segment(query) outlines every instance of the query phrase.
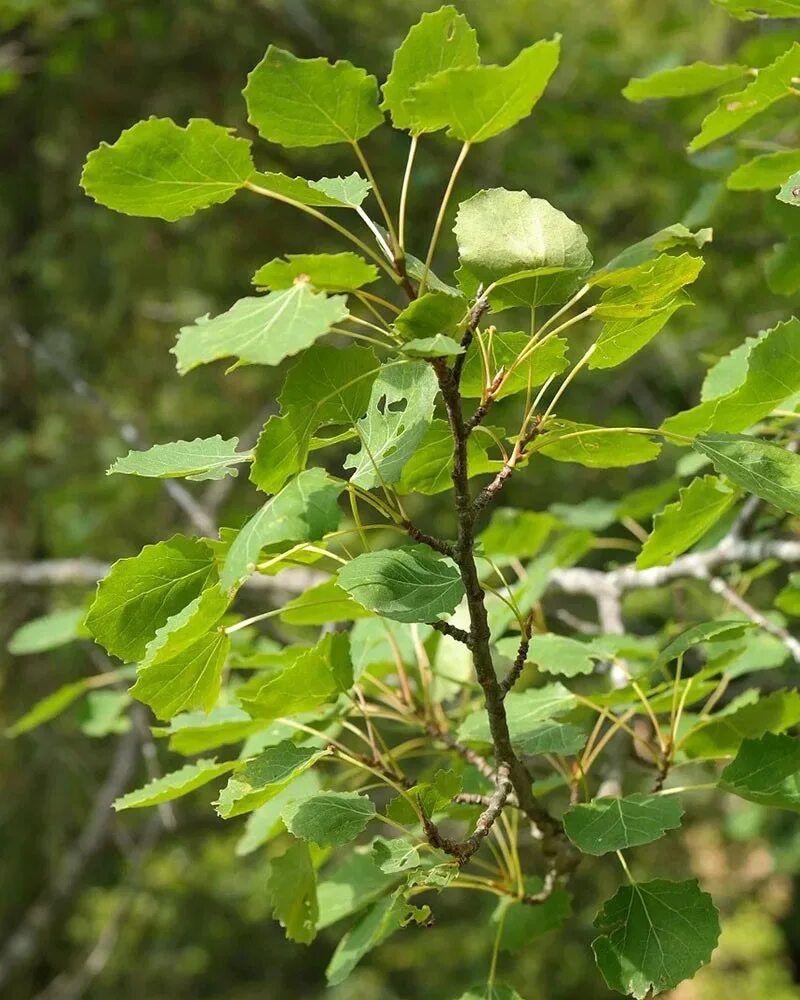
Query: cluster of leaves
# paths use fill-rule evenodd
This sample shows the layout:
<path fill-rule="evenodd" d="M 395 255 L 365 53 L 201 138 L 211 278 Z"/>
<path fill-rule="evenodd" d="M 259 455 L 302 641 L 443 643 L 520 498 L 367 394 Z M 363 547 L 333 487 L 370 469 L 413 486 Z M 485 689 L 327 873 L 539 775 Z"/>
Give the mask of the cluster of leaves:
<path fill-rule="evenodd" d="M 700 62 L 658 71 L 646 77 L 631 79 L 622 93 L 629 101 L 638 102 L 660 99 L 693 97 L 722 90 L 715 107 L 704 117 L 700 128 L 689 144 L 688 151 L 696 156 L 699 164 L 722 172 L 728 189 L 732 191 L 777 191 L 776 200 L 791 206 L 800 206 L 800 150 L 793 116 L 771 122 L 772 136 L 762 141 L 758 134 L 741 138 L 741 130 L 759 126 L 765 113 L 774 109 L 777 114 L 792 108 L 800 93 L 800 43 L 794 41 L 783 51 L 771 53 L 773 59 L 766 65 L 753 66 L 745 62 L 723 65 Z M 772 292 L 790 297 L 800 291 L 800 238 L 793 227 L 788 227 L 787 239 L 775 245 L 766 265 L 766 278 Z M 734 17 L 743 20 L 771 18 L 800 19 L 800 6 L 792 0 L 769 0 L 763 3 L 750 3 L 745 0 L 712 0 Z M 739 147 L 708 149 L 724 140 L 737 142 Z M 752 156 L 753 146 L 769 150 Z M 781 46 L 783 36 L 777 36 L 777 44 Z M 743 161 L 738 149 L 749 157 Z"/>
<path fill-rule="evenodd" d="M 349 144 L 362 174 L 313 180 L 257 170 L 250 142 L 207 120 L 149 119 L 89 155 L 81 182 L 92 199 L 116 211 L 176 221 L 244 192 L 293 206 L 334 230 L 356 250 L 292 255 L 267 262 L 252 275 L 257 293 L 181 329 L 173 349 L 181 375 L 224 358 L 239 366 L 289 363 L 279 405 L 251 451 L 222 436 L 163 444 L 119 458 L 108 472 L 160 478 L 219 479 L 249 464 L 251 482 L 267 498 L 245 523 L 214 538 L 172 537 L 115 564 L 88 608 L 31 623 L 16 635 L 12 648 L 21 654 L 89 635 L 123 666 L 57 691 L 14 725 L 14 735 L 39 725 L 88 692 L 109 695 L 106 726 L 118 725 L 130 697 L 148 706 L 163 725 L 154 731 L 189 762 L 118 800 L 117 810 L 155 806 L 225 778 L 214 807 L 223 820 L 247 815 L 239 853 L 283 843 L 271 858 L 267 890 L 288 939 L 308 944 L 321 928 L 352 918 L 327 968 L 330 983 L 341 983 L 368 951 L 405 926 L 430 924 L 437 892 L 471 890 L 497 896 L 496 945 L 487 986 L 466 996 L 519 996 L 495 983 L 497 951 L 517 951 L 570 917 L 569 883 L 582 856 L 618 855 L 626 881 L 599 909 L 594 954 L 609 987 L 640 998 L 672 988 L 708 961 L 720 933 L 716 908 L 696 881 L 636 880 L 623 852 L 656 841 L 681 825 L 683 796 L 715 788 L 764 805 L 798 810 L 799 742 L 787 733 L 800 722 L 800 694 L 784 690 L 761 696 L 755 683 L 728 700 L 732 681 L 784 661 L 785 644 L 741 615 L 655 636 L 561 634 L 544 619 L 540 602 L 554 572 L 591 558 L 604 528 L 619 522 L 642 541 L 632 571 L 669 566 L 690 549 L 720 542 L 752 493 L 774 508 L 774 523 L 800 511 L 800 458 L 784 447 L 800 387 L 800 322 L 791 319 L 746 342 L 708 370 L 699 404 L 656 427 L 596 427 L 565 418 L 561 402 L 578 374 L 619 366 L 648 344 L 688 302 L 711 232 L 670 225 L 596 269 L 581 227 L 546 201 L 502 188 L 480 191 L 458 205 L 454 229 L 460 266 L 447 281 L 432 270 L 456 179 L 470 150 L 528 116 L 558 64 L 559 40 L 539 41 L 504 67 L 480 64 L 475 32 L 453 7 L 424 15 L 399 48 L 380 97 L 376 79 L 346 61 L 303 60 L 271 46 L 244 88 L 250 122 L 264 139 L 290 148 Z M 607 511 L 495 509 L 485 526 L 479 521 L 512 476 L 541 476 L 550 460 L 603 469 L 651 462 L 664 444 L 693 449 L 677 463 L 692 480 L 680 490 L 675 478 L 631 494 Z M 462 144 L 422 258 L 407 251 L 405 215 L 420 137 L 441 130 Z M 398 213 L 390 211 L 360 143 L 385 120 L 411 136 Z M 242 587 L 273 595 L 291 574 L 303 580 L 298 596 L 246 619 L 234 607 Z M 450 537 L 435 537 L 413 521 L 423 497 L 452 490 Z M 622 741 L 645 765 L 616 774 Z M 798 587 L 789 582 L 779 609 L 799 612 Z M 691 784 L 668 784 L 677 767 L 694 776 Z M 366 229 L 360 236 L 338 219 L 355 217 Z M 381 218 L 377 222 L 364 206 L 371 195 Z M 276 623 L 275 639 L 255 626 Z M 605 795 L 611 775 L 621 794 Z M 132 675 L 130 692 L 114 690 Z"/>

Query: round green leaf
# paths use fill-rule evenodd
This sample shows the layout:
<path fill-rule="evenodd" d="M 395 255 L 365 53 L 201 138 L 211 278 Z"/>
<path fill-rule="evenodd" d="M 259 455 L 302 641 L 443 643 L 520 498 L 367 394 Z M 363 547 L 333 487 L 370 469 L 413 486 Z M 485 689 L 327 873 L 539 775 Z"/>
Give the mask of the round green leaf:
<path fill-rule="evenodd" d="M 127 215 L 154 217 L 172 221 L 194 214 L 197 210 L 226 201 L 248 180 L 254 169 L 250 154 L 250 141 L 232 136 L 232 131 L 204 119 L 191 119 L 186 127 L 180 127 L 170 119 L 149 118 L 124 131 L 113 145 L 103 143 L 88 156 L 80 182 L 87 194 L 100 204 Z"/>

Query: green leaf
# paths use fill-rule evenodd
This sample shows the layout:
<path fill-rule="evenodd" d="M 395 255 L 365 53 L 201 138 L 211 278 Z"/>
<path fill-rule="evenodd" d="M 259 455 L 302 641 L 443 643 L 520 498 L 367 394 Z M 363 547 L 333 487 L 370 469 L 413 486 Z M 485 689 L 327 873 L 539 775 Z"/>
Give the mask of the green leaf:
<path fill-rule="evenodd" d="M 252 175 L 251 183 L 280 199 L 288 199 L 310 207 L 357 208 L 366 198 L 371 188 L 371 183 L 354 171 L 351 175 L 313 180 L 276 173 L 256 173 Z"/>
<path fill-rule="evenodd" d="M 767 733 L 781 733 L 800 722 L 800 694 L 796 691 L 773 691 L 751 704 L 746 704 L 735 710 L 721 715 L 717 714 L 706 724 L 699 726 L 682 740 L 681 749 L 691 759 L 714 759 L 734 755 L 745 739 L 755 739 Z"/>
<path fill-rule="evenodd" d="M 88 195 L 100 204 L 127 215 L 153 217 L 173 221 L 193 215 L 197 210 L 228 201 L 244 184 L 253 172 L 249 141 L 234 137 L 231 131 L 204 119 L 191 119 L 183 129 L 167 118 L 149 118 L 124 131 L 113 145 L 103 143 L 87 157 L 81 178 L 81 185 Z"/>
<path fill-rule="evenodd" d="M 775 606 L 788 615 L 795 617 L 800 616 L 800 573 L 791 573 L 789 577 L 789 581 L 779 593 L 775 600 Z"/>
<path fill-rule="evenodd" d="M 409 909 L 401 895 L 396 893 L 384 897 L 376 902 L 367 912 L 344 936 L 339 942 L 326 970 L 326 977 L 329 985 L 334 986 L 344 981 L 364 956 L 379 945 L 402 926 Z"/>
<path fill-rule="evenodd" d="M 285 828 L 280 817 L 283 810 L 292 800 L 302 798 L 319 791 L 321 787 L 320 779 L 315 771 L 307 771 L 285 787 L 266 803 L 248 815 L 244 827 L 244 832 L 237 842 L 235 852 L 237 856 L 245 856 L 254 852 L 284 832 Z"/>
<path fill-rule="evenodd" d="M 629 101 L 638 102 L 654 99 L 673 98 L 701 94 L 747 75 L 750 71 L 747 66 L 733 65 L 713 65 L 703 62 L 697 62 L 693 64 L 660 71 L 643 78 L 632 78 L 622 92 Z"/>
<path fill-rule="evenodd" d="M 152 664 L 139 672 L 136 683 L 130 690 L 131 695 L 151 707 L 158 718 L 168 720 L 180 712 L 200 708 L 209 711 L 214 705 L 219 695 L 222 673 L 230 646 L 230 638 L 222 631 L 212 631 L 176 652 L 173 656 L 156 659 Z"/>
<path fill-rule="evenodd" d="M 440 291 L 431 291 L 414 300 L 395 319 L 393 323 L 394 330 L 405 340 L 433 337 L 438 334 L 453 335 L 467 315 L 467 304 L 465 300 Z"/>
<path fill-rule="evenodd" d="M 327 345 L 317 344 L 307 350 L 293 365 L 289 371 L 279 398 L 282 414 L 271 417 L 267 422 L 256 445 L 250 478 L 261 491 L 269 493 L 277 492 L 291 476 L 305 468 L 312 437 L 322 427 L 341 423 L 352 428 L 368 408 L 372 384 L 380 366 L 372 351 L 359 347 L 338 348 Z"/>
<path fill-rule="evenodd" d="M 317 935 L 318 909 L 316 875 L 308 845 L 294 841 L 284 854 L 271 860 L 267 885 L 267 891 L 271 900 L 274 918 L 285 928 L 287 939 L 309 945 Z"/>
<path fill-rule="evenodd" d="M 276 676 L 269 679 L 250 697 L 242 697 L 242 706 L 256 718 L 270 720 L 312 711 L 322 705 L 332 701 L 352 684 L 352 664 L 350 658 L 348 637 L 346 633 L 332 633 L 325 635 L 314 648 L 300 652 L 292 663 Z"/>
<path fill-rule="evenodd" d="M 476 34 L 465 17 L 452 6 L 447 5 L 432 13 L 424 13 L 419 22 L 415 24 L 394 54 L 391 71 L 382 89 L 384 99 L 381 108 L 390 112 L 395 128 L 413 131 L 415 87 L 441 71 L 450 68 L 476 66 L 479 60 Z"/>
<path fill-rule="evenodd" d="M 790 176 L 783 184 L 777 196 L 778 200 L 794 206 L 800 205 L 800 170 Z"/>
<path fill-rule="evenodd" d="M 515 954 L 530 946 L 532 942 L 561 926 L 572 913 L 572 897 L 562 886 L 556 886 L 548 897 L 541 902 L 533 905 L 511 900 L 500 900 L 492 916 L 492 922 L 496 927 L 502 920 L 502 928 L 500 932 L 499 949 L 504 952 Z M 541 891 L 543 884 L 541 879 L 533 877 L 525 880 L 525 892 L 532 895 Z"/>
<path fill-rule="evenodd" d="M 415 845 L 399 837 L 389 840 L 382 838 L 376 838 L 372 845 L 372 855 L 377 865 L 382 872 L 389 874 L 401 872 L 419 867 L 421 862 L 419 853 Z"/>
<path fill-rule="evenodd" d="M 105 579 L 100 582 L 95 599 L 88 612 L 85 625 L 96 640 L 111 654 L 126 662 L 140 661 L 157 631 L 175 614 L 181 611 L 215 580 L 216 574 L 213 553 L 204 541 L 177 535 L 167 541 L 145 546 L 137 556 L 120 560 L 114 564 Z"/>
<path fill-rule="evenodd" d="M 248 109 L 248 120 L 264 138 L 287 147 L 313 147 L 344 142 L 354 142 L 367 135 L 384 121 L 378 106 L 377 80 L 344 59 L 332 64 L 323 58 L 303 59 L 270 44 L 263 59 L 248 76 L 248 83 L 243 91 Z"/>
<path fill-rule="evenodd" d="M 213 585 L 205 590 L 184 608 L 169 618 L 148 644 L 145 653 L 138 666 L 139 674 L 153 664 L 173 659 L 208 633 L 219 621 L 227 609 L 229 602 L 228 595 L 217 585 Z"/>
<path fill-rule="evenodd" d="M 701 129 L 688 146 L 690 152 L 694 152 L 735 131 L 778 101 L 791 95 L 792 80 L 800 73 L 800 43 L 795 43 L 767 67 L 759 69 L 756 79 L 740 92 L 723 96 L 720 100 L 716 109 L 704 118 Z"/>
<path fill-rule="evenodd" d="M 237 535 L 226 556 L 220 576 L 221 585 L 226 589 L 240 585 L 255 569 L 261 550 L 268 545 L 309 542 L 317 540 L 338 527 L 341 513 L 337 502 L 344 485 L 331 479 L 322 468 L 311 468 L 301 473 L 275 496 L 268 500 L 256 514 L 246 522 Z"/>
<path fill-rule="evenodd" d="M 512 743 L 519 752 L 535 756 L 551 753 L 562 755 L 571 755 L 577 753 L 586 743 L 588 734 L 577 726 L 548 721 L 543 721 L 538 723 L 530 723 L 528 727 L 512 735 Z"/>
<path fill-rule="evenodd" d="M 452 613 L 464 595 L 464 588 L 458 568 L 452 559 L 437 554 L 424 545 L 420 544 L 361 554 L 341 568 L 338 577 L 338 584 L 363 606 L 391 620 L 410 623 L 427 623 Z"/>
<path fill-rule="evenodd" d="M 367 796 L 354 792 L 340 792 L 328 791 L 293 802 L 284 810 L 283 818 L 288 830 L 297 838 L 315 843 L 318 847 L 337 847 L 351 842 L 364 830 L 376 813 L 373 803 Z"/>
<path fill-rule="evenodd" d="M 88 631 L 82 625 L 86 613 L 84 607 L 79 607 L 53 612 L 27 622 L 15 630 L 8 642 L 7 649 L 11 655 L 28 655 L 48 651 L 89 635 Z"/>
<path fill-rule="evenodd" d="M 419 84 L 413 89 L 413 101 L 407 108 L 411 121 L 411 131 L 415 133 L 434 131 L 447 127 L 447 135 L 465 142 L 476 143 L 483 142 L 510 128 L 529 115 L 544 91 L 550 78 L 558 65 L 560 41 L 556 38 L 540 41 L 525 49 L 507 66 L 477 66 L 448 68 Z"/>
<path fill-rule="evenodd" d="M 323 757 L 329 754 L 329 750 L 297 746 L 289 739 L 267 748 L 259 754 L 237 767 L 236 771 L 220 794 L 219 800 L 215 803 L 217 814 L 225 820 L 252 811 L 270 800 Z"/>
<path fill-rule="evenodd" d="M 421 493 L 425 495 L 433 495 L 452 488 L 453 440 L 449 425 L 444 419 L 434 419 L 422 440 L 404 466 L 401 478 L 396 488 L 400 494 Z M 500 463 L 487 459 L 486 448 L 492 441 L 486 434 L 471 434 L 467 443 L 468 471 L 473 476 L 499 469 Z"/>
<path fill-rule="evenodd" d="M 402 353 L 410 357 L 417 358 L 453 357 L 465 352 L 460 343 L 447 336 L 437 334 L 432 337 L 414 339 L 404 344 L 401 349 Z"/>
<path fill-rule="evenodd" d="M 664 306 L 649 315 L 642 317 L 630 317 L 607 321 L 603 326 L 588 364 L 589 369 L 602 369 L 615 367 L 627 360 L 643 347 L 659 333 L 677 310 L 692 303 L 686 295 L 681 294 Z"/>
<path fill-rule="evenodd" d="M 741 435 L 721 434 L 705 434 L 694 441 L 695 450 L 709 457 L 717 471 L 727 476 L 739 486 L 783 510 L 800 516 L 800 457 L 778 445 Z"/>
<path fill-rule="evenodd" d="M 564 827 L 569 838 L 582 853 L 598 856 L 608 853 L 650 843 L 661 838 L 669 830 L 679 827 L 683 814 L 683 809 L 677 796 L 650 795 L 637 793 L 623 798 L 599 798 L 587 803 L 573 806 L 564 814 Z"/>
<path fill-rule="evenodd" d="M 725 641 L 739 637 L 749 629 L 753 627 L 752 623 L 739 620 L 716 621 L 700 623 L 687 629 L 666 645 L 659 655 L 657 663 L 665 664 L 677 659 L 693 647 L 701 643 Z"/>
<path fill-rule="evenodd" d="M 655 517 L 652 531 L 645 542 L 636 561 L 636 569 L 646 569 L 654 566 L 671 564 L 677 556 L 689 549 L 717 524 L 719 520 L 737 499 L 738 493 L 715 476 L 706 476 L 695 480 L 679 491 L 679 499 L 666 507 Z"/>
<path fill-rule="evenodd" d="M 559 524 L 558 520 L 552 514 L 507 508 L 498 508 L 493 512 L 488 525 L 478 537 L 478 542 L 483 553 L 490 557 L 509 557 L 519 559 L 531 558 L 536 555 Z"/>
<path fill-rule="evenodd" d="M 748 353 L 746 375 L 741 383 L 724 395 L 710 399 L 706 399 L 697 406 L 667 419 L 662 426 L 664 430 L 691 436 L 708 430 L 738 432 L 752 426 L 800 389 L 800 353 L 797 348 L 800 331 L 800 320 L 793 318 L 777 325 L 753 341 Z M 736 371 L 740 371 L 743 354 L 740 348 L 732 354 L 737 357 Z M 729 360 L 729 378 L 734 369 Z"/>
<path fill-rule="evenodd" d="M 249 460 L 250 455 L 237 452 L 238 437 L 225 440 L 219 434 L 210 438 L 156 445 L 145 451 L 130 451 L 127 456 L 118 459 L 107 469 L 107 474 L 120 473 L 137 475 L 145 477 L 164 478 L 184 477 L 197 481 L 219 479 L 238 474 L 233 465 Z"/>
<path fill-rule="evenodd" d="M 726 183 L 729 189 L 738 191 L 769 190 L 780 188 L 786 180 L 787 176 L 800 169 L 800 150 L 785 150 L 772 153 L 759 155 L 735 169 L 728 177 Z"/>
<path fill-rule="evenodd" d="M 348 315 L 346 296 L 331 296 L 313 292 L 307 282 L 302 282 L 260 297 L 247 297 L 240 299 L 227 311 L 213 318 L 207 315 L 180 329 L 178 339 L 171 351 L 176 357 L 178 371 L 182 375 L 201 365 L 227 357 L 236 357 L 240 364 L 261 364 L 273 366 L 308 347 Z"/>
<path fill-rule="evenodd" d="M 763 16 L 778 18 L 795 18 L 800 17 L 800 2 L 796 0 L 711 0 L 717 5 L 724 8 L 729 14 L 741 20 L 749 20 Z"/>
<path fill-rule="evenodd" d="M 403 363 L 389 363 L 381 368 L 373 384 L 366 415 L 355 425 L 362 443 L 360 451 L 347 457 L 343 468 L 354 470 L 350 478 L 353 484 L 367 489 L 399 482 L 404 466 L 423 439 L 431 423 L 438 386 L 435 374 L 427 362 L 418 361 Z"/>
<path fill-rule="evenodd" d="M 230 705 L 216 706 L 210 713 L 200 712 L 185 713 L 171 718 L 169 727 L 162 730 L 161 734 L 169 737 L 169 749 L 185 756 L 190 756 L 223 746 L 239 742 L 264 726 L 260 722 L 256 722 L 239 707 Z"/>
<path fill-rule="evenodd" d="M 688 254 L 676 256 L 663 254 L 635 266 L 599 272 L 590 279 L 591 283 L 606 288 L 595 310 L 595 316 L 614 319 L 637 318 L 651 315 L 670 305 L 673 298 L 684 286 L 695 281 L 704 266 L 702 258 Z"/>
<path fill-rule="evenodd" d="M 322 625 L 343 621 L 351 621 L 372 615 L 348 596 L 331 578 L 313 587 L 286 604 L 280 616 L 281 621 L 295 625 Z"/>
<path fill-rule="evenodd" d="M 769 331 L 761 331 L 757 336 L 748 338 L 727 354 L 721 357 L 707 372 L 701 388 L 701 398 L 703 402 L 725 396 L 737 389 L 746 381 L 750 359 L 750 355 L 755 345 L 768 336 Z"/>
<path fill-rule="evenodd" d="M 115 800 L 113 806 L 116 811 L 122 811 L 127 809 L 148 807 L 175 800 L 204 785 L 234 768 L 236 762 L 225 762 L 219 763 L 213 759 L 201 759 L 149 782 L 142 787 Z"/>
<path fill-rule="evenodd" d="M 682 981 L 693 976 L 709 959 L 716 946 L 720 931 L 718 913 L 710 896 L 701 891 L 696 880 L 674 882 L 659 879 L 648 882 L 622 886 L 597 915 L 594 925 L 604 933 L 591 943 L 597 964 L 610 988 L 643 1000 L 651 989 L 657 994 L 676 986 Z"/>
<path fill-rule="evenodd" d="M 327 927 L 365 908 L 385 893 L 387 889 L 398 882 L 398 875 L 386 875 L 377 867 L 371 852 L 356 849 L 347 853 L 332 870 L 327 870 L 318 887 L 320 914 L 318 925 L 319 929 Z"/>
<path fill-rule="evenodd" d="M 58 716 L 86 692 L 89 688 L 89 678 L 63 685 L 54 692 L 39 701 L 27 712 L 5 730 L 4 735 L 10 739 L 30 731 Z"/>
<path fill-rule="evenodd" d="M 530 641 L 527 661 L 536 664 L 543 672 L 571 677 L 593 673 L 595 660 L 599 659 L 586 644 L 571 638 L 551 633 L 532 636 Z"/>
<path fill-rule="evenodd" d="M 735 758 L 722 773 L 718 787 L 760 805 L 800 812 L 800 740 L 790 736 L 767 733 L 759 739 L 744 740 Z"/>
<path fill-rule="evenodd" d="M 568 343 L 564 338 L 552 337 L 535 346 L 527 360 L 515 368 L 501 389 L 496 393 L 495 398 L 500 399 L 543 384 L 553 375 L 559 374 L 569 366 Z M 520 332 L 497 331 L 487 348 L 491 378 L 502 368 L 509 369 L 521 352 L 530 342 L 530 335 Z M 481 397 L 486 386 L 486 380 L 480 347 L 474 340 L 467 353 L 462 375 L 461 388 L 462 395 L 467 398 Z"/>
<path fill-rule="evenodd" d="M 592 262 L 585 235 L 579 226 L 545 200 L 533 198 L 524 191 L 510 191 L 499 187 L 480 192 L 459 205 L 454 231 L 456 235 L 460 261 L 485 285 L 518 272 L 552 266 L 587 271 Z"/>
<path fill-rule="evenodd" d="M 693 232 L 684 225 L 677 223 L 660 230 L 624 250 L 603 267 L 599 273 L 608 273 L 640 265 L 669 249 L 678 246 L 700 249 L 713 239 L 712 229 L 706 228 Z"/>
<path fill-rule="evenodd" d="M 252 282 L 256 287 L 277 290 L 291 288 L 296 282 L 306 280 L 317 290 L 338 292 L 353 291 L 377 280 L 379 276 L 378 269 L 357 254 L 350 252 L 305 254 L 290 254 L 283 258 L 277 258 L 259 268 L 253 276 Z"/>
<path fill-rule="evenodd" d="M 574 462 L 592 468 L 604 468 L 625 467 L 654 460 L 660 454 L 661 445 L 644 435 L 630 432 L 624 429 L 600 428 L 563 420 L 555 420 L 548 423 L 548 430 L 534 450 L 539 451 L 549 458 L 563 462 Z"/>
<path fill-rule="evenodd" d="M 506 696 L 505 705 L 509 728 L 514 743 L 526 740 L 526 734 L 537 729 L 542 722 L 549 721 L 571 711 L 576 705 L 575 697 L 560 681 L 533 689 L 529 689 L 521 693 L 511 692 Z M 491 743 L 491 737 L 488 720 L 484 712 L 477 712 L 468 716 L 458 729 L 459 740 L 470 742 Z"/>

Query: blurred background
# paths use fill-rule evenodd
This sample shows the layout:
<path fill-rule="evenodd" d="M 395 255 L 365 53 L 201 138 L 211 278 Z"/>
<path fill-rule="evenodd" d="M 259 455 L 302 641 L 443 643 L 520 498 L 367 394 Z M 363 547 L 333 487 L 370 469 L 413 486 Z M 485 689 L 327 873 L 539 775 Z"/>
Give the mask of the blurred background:
<path fill-rule="evenodd" d="M 405 0 L 0 0 L 0 425 L 0 651 L 20 623 L 89 596 L 88 584 L 41 585 L 25 574 L 40 559 L 114 560 L 177 531 L 203 530 L 197 518 L 238 525 L 255 503 L 246 479 L 192 486 L 189 501 L 148 480 L 106 478 L 103 470 L 136 439 L 147 443 L 215 434 L 253 436 L 274 407 L 282 371 L 254 366 L 225 379 L 220 365 L 179 378 L 169 351 L 179 326 L 245 295 L 255 267 L 281 253 L 340 248 L 308 219 L 246 195 L 175 225 L 117 215 L 94 205 L 77 186 L 85 153 L 147 115 L 208 118 L 251 135 L 239 91 L 270 42 L 304 55 L 344 56 L 384 79 L 393 50 L 420 13 L 439 4 Z M 49 724 L 15 740 L 0 739 L 0 992 L 5 999 L 255 1000 L 259 998 L 394 1000 L 453 997 L 485 975 L 485 913 L 457 892 L 438 902 L 436 929 L 399 935 L 371 955 L 342 988 L 325 990 L 324 969 L 337 935 L 324 931 L 309 949 L 287 943 L 268 913 L 263 853 L 235 856 L 238 830 L 217 820 L 202 794 L 176 804 L 175 829 L 165 831 L 158 817 L 115 818 L 107 806 L 116 793 L 145 779 L 148 755 L 161 754 L 148 739 L 133 739 L 112 703 L 78 704 Z M 697 307 L 678 312 L 667 332 L 618 372 L 595 374 L 573 398 L 571 417 L 597 423 L 650 423 L 695 400 L 705 366 L 745 338 L 791 314 L 794 302 L 771 291 L 763 267 L 775 243 L 800 233 L 800 213 L 767 195 L 727 192 L 723 178 L 734 162 L 767 150 L 777 134 L 797 146 L 800 130 L 785 109 L 764 115 L 739 148 L 688 159 L 684 149 L 709 104 L 705 98 L 631 106 L 619 93 L 629 77 L 696 60 L 766 64 L 789 45 L 792 22 L 736 22 L 704 0 L 458 0 L 478 32 L 484 61 L 505 61 L 536 38 L 562 33 L 562 64 L 531 120 L 477 149 L 467 162 L 455 200 L 498 184 L 548 199 L 583 226 L 598 261 L 671 222 L 715 227 L 705 270 L 693 291 Z M 683 1000 L 800 998 L 800 831 L 791 813 L 765 819 L 757 807 L 742 802 L 696 815 L 679 836 L 650 849 L 663 876 L 692 868 L 723 909 L 724 935 L 710 967 L 672 994 Z M 611 861 L 579 873 L 574 917 L 565 932 L 536 942 L 502 967 L 540 1000 L 607 996 L 588 949 L 596 901 L 615 888 L 617 874 Z M 92 673 L 94 651 L 85 643 L 14 659 L 0 652 L 0 730 L 55 688 Z M 554 463 L 543 482 L 517 477 L 507 502 L 541 508 L 560 501 L 612 497 L 653 480 L 652 466 L 606 472 Z M 423 245 L 457 146 L 435 135 L 422 142 L 408 218 L 414 252 Z M 256 143 L 259 167 L 315 176 L 354 170 L 344 149 L 289 151 Z M 392 201 L 396 200 L 407 148 L 405 137 L 386 128 L 369 136 L 364 146 Z M 643 620 L 661 614 L 658 592 L 644 592 L 626 612 Z"/>

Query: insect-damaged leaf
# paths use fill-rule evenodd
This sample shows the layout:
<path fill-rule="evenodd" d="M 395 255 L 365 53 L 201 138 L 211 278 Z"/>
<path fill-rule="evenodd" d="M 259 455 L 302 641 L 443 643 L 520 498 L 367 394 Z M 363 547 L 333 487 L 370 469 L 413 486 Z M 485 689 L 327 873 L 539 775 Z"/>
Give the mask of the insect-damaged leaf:
<path fill-rule="evenodd" d="M 183 477 L 197 481 L 219 479 L 229 475 L 237 476 L 236 464 L 250 460 L 248 455 L 237 451 L 238 437 L 225 440 L 218 434 L 210 438 L 156 445 L 144 451 L 130 451 L 127 456 L 117 459 L 108 470 L 108 474 L 119 473 L 158 478 L 170 478 Z"/>
<path fill-rule="evenodd" d="M 417 361 L 405 363 L 390 363 L 382 367 L 373 384 L 366 415 L 355 425 L 362 445 L 359 453 L 348 455 L 343 468 L 354 470 L 350 478 L 353 484 L 367 489 L 399 482 L 404 466 L 424 437 L 431 422 L 438 385 L 434 372 L 426 362 Z"/>

